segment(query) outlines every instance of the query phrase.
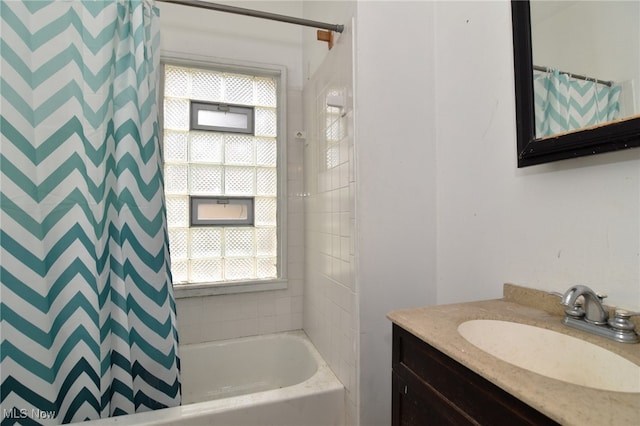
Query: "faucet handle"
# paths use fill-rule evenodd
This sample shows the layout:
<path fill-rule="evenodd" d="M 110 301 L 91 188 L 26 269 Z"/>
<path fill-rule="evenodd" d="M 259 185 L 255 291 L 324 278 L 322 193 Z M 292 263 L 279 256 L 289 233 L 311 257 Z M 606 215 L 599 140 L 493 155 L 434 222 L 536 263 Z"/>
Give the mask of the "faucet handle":
<path fill-rule="evenodd" d="M 624 309 L 616 309 L 614 314 L 614 318 L 609 320 L 608 323 L 612 328 L 619 330 L 629 330 L 631 331 L 635 329 L 635 325 L 630 319 L 631 316 L 635 316 L 640 315 L 640 312 L 631 312 Z"/>
<path fill-rule="evenodd" d="M 640 337 L 635 331 L 635 325 L 629 318 L 632 316 L 640 315 L 640 312 L 632 312 L 622 309 L 616 309 L 615 311 L 614 318 L 608 320 L 608 324 L 614 332 L 615 334 L 614 340 L 624 343 L 636 343 L 640 342 Z"/>
<path fill-rule="evenodd" d="M 622 309 L 618 308 L 617 310 L 616 308 L 614 314 L 616 318 L 620 317 L 626 319 L 628 319 L 633 316 L 639 316 L 640 312 L 632 312 L 625 309 Z"/>
<path fill-rule="evenodd" d="M 598 293 L 600 292 L 596 293 L 596 297 L 601 301 L 599 302 L 603 302 L 604 299 L 608 297 L 608 295 L 603 293 Z"/>

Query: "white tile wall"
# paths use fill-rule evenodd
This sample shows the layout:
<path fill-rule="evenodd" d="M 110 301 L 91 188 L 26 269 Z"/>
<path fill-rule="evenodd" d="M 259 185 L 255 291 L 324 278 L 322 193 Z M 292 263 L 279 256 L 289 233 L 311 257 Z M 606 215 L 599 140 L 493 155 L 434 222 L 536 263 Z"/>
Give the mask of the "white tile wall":
<path fill-rule="evenodd" d="M 347 425 L 358 425 L 357 402 L 358 387 L 357 374 L 358 344 L 355 275 L 355 200 L 355 181 L 353 149 L 352 68 L 352 40 L 350 28 L 347 28 L 313 77 L 307 83 L 304 90 L 305 122 L 307 134 L 304 156 L 305 168 L 305 256 L 304 329 L 332 369 L 347 389 Z M 327 106 L 326 97 L 329 93 L 337 94 L 347 101 L 341 112 Z"/>
<path fill-rule="evenodd" d="M 288 288 L 284 290 L 176 299 L 176 304 L 180 343 L 193 343 L 218 340 L 284 331 L 301 329 L 303 322 L 304 237 L 303 164 L 303 142 L 295 137 L 295 132 L 302 128 L 302 91 L 289 88 L 287 95 L 287 163 L 288 210 L 287 214 Z"/>

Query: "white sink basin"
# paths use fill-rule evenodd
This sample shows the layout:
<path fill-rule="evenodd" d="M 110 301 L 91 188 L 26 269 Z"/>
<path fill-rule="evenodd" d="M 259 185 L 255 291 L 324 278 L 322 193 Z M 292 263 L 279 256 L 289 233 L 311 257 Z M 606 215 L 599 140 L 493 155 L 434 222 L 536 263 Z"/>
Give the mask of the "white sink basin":
<path fill-rule="evenodd" d="M 554 331 L 519 323 L 496 320 L 470 320 L 459 325 L 458 332 L 469 342 L 480 349 L 506 362 L 547 377 L 582 386 L 603 390 L 621 392 L 640 393 L 640 366 L 612 352 L 591 343 Z"/>

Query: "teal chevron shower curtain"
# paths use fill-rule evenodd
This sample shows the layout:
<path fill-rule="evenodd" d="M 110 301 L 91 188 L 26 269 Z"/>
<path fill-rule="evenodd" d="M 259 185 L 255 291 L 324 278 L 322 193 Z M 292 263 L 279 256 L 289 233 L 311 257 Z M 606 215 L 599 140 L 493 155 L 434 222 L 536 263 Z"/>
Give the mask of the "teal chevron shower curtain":
<path fill-rule="evenodd" d="M 619 101 L 621 86 L 615 84 L 610 87 L 604 84 L 574 78 L 557 70 L 553 70 L 549 72 L 534 71 L 534 104 L 536 127 L 536 137 L 539 138 L 582 128 L 617 119 L 620 112 L 620 105 Z"/>
<path fill-rule="evenodd" d="M 58 1 L 0 1 L 0 340 L 0 424 L 58 424 L 180 405 L 180 390 L 175 307 L 171 282 L 158 131 L 157 83 L 159 68 L 159 32 L 158 11 L 150 0 Z"/>

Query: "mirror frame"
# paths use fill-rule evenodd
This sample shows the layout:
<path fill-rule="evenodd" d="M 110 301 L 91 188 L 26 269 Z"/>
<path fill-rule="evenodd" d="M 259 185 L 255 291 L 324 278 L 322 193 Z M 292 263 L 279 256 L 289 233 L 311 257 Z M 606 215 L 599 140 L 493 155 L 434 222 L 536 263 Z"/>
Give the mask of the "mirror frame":
<path fill-rule="evenodd" d="M 640 116 L 635 116 L 595 127 L 540 139 L 535 139 L 534 95 L 533 90 L 533 67 L 531 33 L 530 4 L 529 0 L 511 0 L 513 40 L 516 112 L 518 168 L 583 156 L 591 155 L 636 147 L 640 146 Z"/>

